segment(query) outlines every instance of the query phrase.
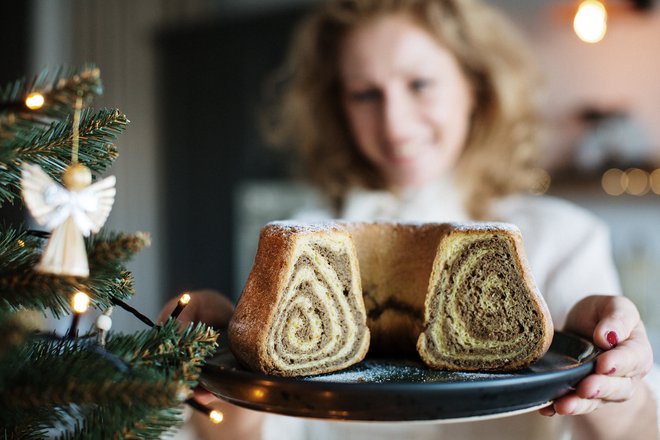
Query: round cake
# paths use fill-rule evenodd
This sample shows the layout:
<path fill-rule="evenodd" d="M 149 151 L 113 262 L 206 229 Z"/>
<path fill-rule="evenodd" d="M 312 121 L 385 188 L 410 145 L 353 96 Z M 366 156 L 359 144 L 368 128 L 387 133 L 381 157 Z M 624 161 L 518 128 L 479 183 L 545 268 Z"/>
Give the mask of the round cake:
<path fill-rule="evenodd" d="M 473 371 L 507 371 L 531 364 L 543 355 L 550 345 L 553 329 L 548 309 L 532 278 L 524 255 L 521 234 L 515 226 L 503 223 L 460 223 L 334 222 L 311 224 L 288 222 L 271 222 L 262 229 L 254 264 L 229 326 L 230 347 L 238 360 L 251 369 L 265 373 L 286 376 L 305 376 L 341 370 L 363 359 L 367 351 L 407 356 L 416 353 L 430 368 Z"/>

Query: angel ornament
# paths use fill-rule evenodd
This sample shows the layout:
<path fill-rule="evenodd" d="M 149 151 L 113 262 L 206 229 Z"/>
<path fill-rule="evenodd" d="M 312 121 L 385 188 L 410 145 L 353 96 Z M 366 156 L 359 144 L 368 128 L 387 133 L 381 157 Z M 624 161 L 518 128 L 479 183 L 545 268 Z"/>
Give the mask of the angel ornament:
<path fill-rule="evenodd" d="M 62 177 L 64 187 L 58 184 L 38 166 L 27 163 L 23 165 L 21 182 L 23 199 L 30 212 L 38 223 L 52 232 L 49 240 L 35 269 L 40 272 L 81 277 L 89 277 L 88 260 L 83 236 L 98 232 L 105 222 L 111 210 L 116 192 L 115 186 L 116 180 L 113 175 L 91 185 L 92 178 L 90 169 L 79 163 L 74 163 L 67 168 Z"/>

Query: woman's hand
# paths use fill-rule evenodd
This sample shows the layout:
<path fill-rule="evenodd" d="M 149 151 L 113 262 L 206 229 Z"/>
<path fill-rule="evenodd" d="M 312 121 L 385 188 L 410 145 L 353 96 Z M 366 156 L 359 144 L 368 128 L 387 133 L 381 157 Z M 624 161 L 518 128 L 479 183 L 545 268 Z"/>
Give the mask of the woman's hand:
<path fill-rule="evenodd" d="M 653 362 L 652 349 L 638 311 L 634 304 L 627 298 L 620 296 L 589 296 L 577 303 L 569 312 L 564 330 L 594 341 L 597 346 L 605 351 L 597 357 L 594 372 L 579 382 L 574 391 L 556 400 L 554 404 L 539 411 L 544 415 L 583 415 L 592 413 L 593 417 L 585 417 L 590 432 L 601 431 L 606 432 L 610 424 L 626 429 L 629 423 L 644 424 L 644 417 L 653 419 L 653 423 L 647 425 L 657 431 L 655 404 L 642 380 L 651 369 Z M 607 405 L 614 411 L 596 411 L 607 403 L 617 402 L 624 405 Z"/>
<path fill-rule="evenodd" d="M 184 324 L 191 322 L 202 322 L 217 328 L 226 328 L 232 315 L 234 308 L 231 301 L 225 296 L 214 290 L 208 289 L 190 292 L 191 299 L 187 306 L 184 308 L 177 319 Z M 176 297 L 169 300 L 160 311 L 159 318 L 159 322 L 165 322 L 176 307 L 179 297 Z"/>

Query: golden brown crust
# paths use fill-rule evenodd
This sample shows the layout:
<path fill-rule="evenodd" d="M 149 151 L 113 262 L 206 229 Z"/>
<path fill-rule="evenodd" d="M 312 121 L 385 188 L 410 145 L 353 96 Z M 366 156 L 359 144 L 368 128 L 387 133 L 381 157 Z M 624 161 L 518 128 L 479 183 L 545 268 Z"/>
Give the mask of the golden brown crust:
<path fill-rule="evenodd" d="M 267 369 L 266 340 L 267 334 L 265 330 L 271 327 L 275 311 L 273 305 L 277 304 L 281 288 L 289 268 L 292 263 L 291 254 L 294 245 L 291 235 L 283 234 L 273 228 L 265 227 L 260 234 L 259 243 L 252 270 L 249 276 L 229 326 L 228 331 L 231 351 L 236 355 L 237 359 L 251 368 L 263 371 Z"/>

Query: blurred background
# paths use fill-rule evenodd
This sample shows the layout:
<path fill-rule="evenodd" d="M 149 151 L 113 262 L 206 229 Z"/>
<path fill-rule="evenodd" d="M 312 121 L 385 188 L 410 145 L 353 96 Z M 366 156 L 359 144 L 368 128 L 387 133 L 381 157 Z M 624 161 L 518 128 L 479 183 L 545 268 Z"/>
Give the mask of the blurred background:
<path fill-rule="evenodd" d="M 116 141 L 121 155 L 110 172 L 118 177 L 118 195 L 107 226 L 118 231 L 151 231 L 153 244 L 132 262 L 138 293 L 130 303 L 154 319 L 164 300 L 188 289 L 212 287 L 237 299 L 250 269 L 260 226 L 270 220 L 289 217 L 293 211 L 318 205 L 315 191 L 290 179 L 291 153 L 269 149 L 260 136 L 258 118 L 265 78 L 281 63 L 294 23 L 316 0 L 112 0 L 32 0 L 5 4 L 0 15 L 0 35 L 4 52 L 0 68 L 0 84 L 38 73 L 42 68 L 93 62 L 99 66 L 106 91 L 95 107 L 116 107 L 127 114 L 132 124 Z M 639 306 L 657 353 L 660 348 L 660 200 L 660 38 L 660 9 L 650 1 L 609 0 L 606 34 L 590 26 L 580 40 L 573 26 L 580 1 L 526 0 L 488 0 L 513 18 L 528 38 L 546 75 L 547 98 L 544 110 L 549 129 L 544 148 L 544 165 L 549 174 L 548 193 L 570 199 L 604 219 L 611 228 L 615 256 L 625 293 Z M 132 317 L 114 316 L 115 328 L 131 330 L 142 328 Z M 3 208 L 2 218 L 23 216 L 18 210 Z"/>

